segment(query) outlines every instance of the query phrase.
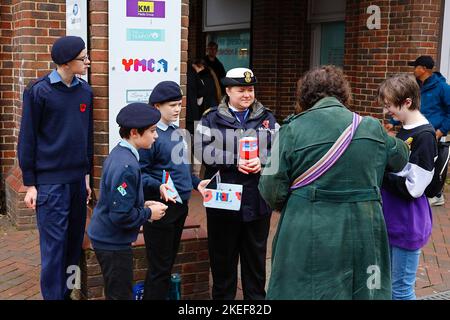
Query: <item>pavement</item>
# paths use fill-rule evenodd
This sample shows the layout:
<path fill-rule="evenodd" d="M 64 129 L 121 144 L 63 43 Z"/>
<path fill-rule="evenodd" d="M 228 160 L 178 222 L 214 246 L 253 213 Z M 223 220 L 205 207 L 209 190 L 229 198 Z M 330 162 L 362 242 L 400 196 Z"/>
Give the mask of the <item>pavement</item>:
<path fill-rule="evenodd" d="M 39 236 L 37 230 L 17 231 L 10 223 L 6 216 L 0 214 L 0 300 L 39 300 L 43 298 L 40 293 L 39 280 L 40 267 Z M 418 299 L 427 297 L 431 295 L 445 292 L 450 290 L 450 191 L 446 194 L 447 203 L 440 207 L 433 207 L 433 230 L 431 239 L 422 251 L 419 268 L 417 273 L 416 292 Z M 190 216 L 196 220 L 206 231 L 206 215 L 199 195 L 195 192 L 190 202 Z M 272 240 L 276 230 L 279 218 L 279 214 L 275 212 L 272 216 L 268 245 L 267 266 L 267 280 L 270 275 L 270 261 Z M 242 287 L 239 281 L 236 299 L 242 299 Z"/>

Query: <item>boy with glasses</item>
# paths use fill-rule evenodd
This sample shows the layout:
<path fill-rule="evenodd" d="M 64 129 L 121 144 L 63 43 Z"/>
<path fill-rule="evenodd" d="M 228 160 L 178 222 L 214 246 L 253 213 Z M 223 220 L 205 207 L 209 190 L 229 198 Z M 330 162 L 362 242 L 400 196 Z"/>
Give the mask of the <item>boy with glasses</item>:
<path fill-rule="evenodd" d="M 29 83 L 23 94 L 23 110 L 18 145 L 19 164 L 23 174 L 23 184 L 28 187 L 24 202 L 28 207 L 36 210 L 40 240 L 41 262 L 41 292 L 44 299 L 57 300 L 70 299 L 72 284 L 67 282 L 68 278 L 78 266 L 85 229 L 86 207 L 91 195 L 89 180 L 93 152 L 92 141 L 92 118 L 93 94 L 91 86 L 75 75 L 85 75 L 90 63 L 84 41 L 80 37 L 67 36 L 57 39 L 51 50 L 51 56 L 57 67 L 49 74 Z"/>

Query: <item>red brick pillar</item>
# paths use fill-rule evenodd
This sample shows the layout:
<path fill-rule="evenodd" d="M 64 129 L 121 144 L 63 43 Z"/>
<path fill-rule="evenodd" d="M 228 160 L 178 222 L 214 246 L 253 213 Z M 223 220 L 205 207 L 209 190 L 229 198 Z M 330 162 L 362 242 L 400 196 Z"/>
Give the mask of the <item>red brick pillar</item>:
<path fill-rule="evenodd" d="M 203 0 L 189 0 L 189 33 L 188 38 L 189 46 L 188 55 L 188 59 L 201 58 L 205 57 L 206 51 L 206 33 L 203 33 Z"/>
<path fill-rule="evenodd" d="M 6 212 L 4 193 L 4 180 L 6 173 L 14 164 L 14 160 L 15 156 L 9 153 L 14 152 L 14 144 L 16 140 L 13 135 L 15 125 L 14 120 L 14 103 L 13 74 L 12 51 L 12 40 L 13 36 L 12 25 L 12 1 L 2 1 L 0 4 L 0 145 L 1 169 L 0 174 L 1 178 L 0 189 L 0 213 Z"/>
<path fill-rule="evenodd" d="M 375 102 L 376 92 L 379 85 L 385 78 L 391 74 L 402 72 L 412 72 L 412 68 L 407 66 L 407 61 L 414 60 L 417 56 L 426 54 L 437 58 L 439 39 L 441 0 L 425 0 L 367 1 L 347 0 L 346 17 L 346 30 L 344 68 L 353 89 L 353 105 L 354 109 L 364 114 L 382 118 L 382 109 Z M 380 7 L 381 21 L 380 29 L 368 30 L 367 21 L 370 15 L 366 9 L 371 5 L 376 5 Z"/>
<path fill-rule="evenodd" d="M 252 11 L 252 66 L 259 83 L 256 88 L 257 98 L 259 97 L 264 105 L 275 111 L 278 118 L 283 118 L 293 112 L 295 98 L 296 82 L 309 66 L 310 36 L 310 27 L 307 23 L 307 0 L 284 0 L 277 2 L 262 0 L 253 2 Z"/>
<path fill-rule="evenodd" d="M 15 0 L 9 1 L 2 1 L 1 9 L 2 45 L 2 67 L 0 73 L 2 119 L 1 132 L 2 182 L 5 177 L 5 189 L 7 209 L 8 214 L 19 229 L 35 228 L 35 213 L 31 210 L 25 208 L 23 201 L 25 189 L 22 184 L 21 173 L 17 163 L 16 152 L 22 109 L 22 95 L 24 87 L 32 80 L 45 74 L 53 67 L 51 62 L 50 53 L 51 45 L 55 39 L 65 33 L 65 0 L 54 0 L 51 4 L 44 0 L 30 1 Z"/>
<path fill-rule="evenodd" d="M 109 152 L 109 146 L 108 142 L 109 138 L 108 79 L 108 0 L 93 0 L 88 3 L 89 13 L 89 20 L 91 23 L 88 27 L 88 33 L 89 41 L 88 48 L 91 60 L 91 67 L 89 71 L 89 81 L 94 93 L 94 110 L 93 114 L 94 122 L 94 153 L 92 177 L 94 184 L 94 193 L 98 196 L 103 163 Z"/>
<path fill-rule="evenodd" d="M 206 231 L 201 228 L 199 224 L 188 216 L 182 235 L 180 247 L 171 273 L 179 273 L 181 277 L 181 299 L 188 300 L 210 299 L 209 274 L 209 257 Z M 83 249 L 81 265 L 81 299 L 94 300 L 104 299 L 104 283 L 101 269 L 93 249 L 90 244 L 89 239 L 85 238 Z M 141 233 L 132 247 L 133 255 L 133 264 L 134 282 L 137 283 L 145 280 L 148 266 L 143 234 Z"/>

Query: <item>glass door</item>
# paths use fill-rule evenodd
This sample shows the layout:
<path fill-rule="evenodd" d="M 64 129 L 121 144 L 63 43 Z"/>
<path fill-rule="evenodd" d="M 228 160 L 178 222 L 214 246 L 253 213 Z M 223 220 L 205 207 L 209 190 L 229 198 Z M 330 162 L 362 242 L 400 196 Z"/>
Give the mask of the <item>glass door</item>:
<path fill-rule="evenodd" d="M 321 37 L 320 60 L 320 65 L 332 64 L 343 68 L 344 51 L 345 29 L 345 24 L 342 20 L 342 22 L 338 22 L 324 23 L 321 24 Z"/>

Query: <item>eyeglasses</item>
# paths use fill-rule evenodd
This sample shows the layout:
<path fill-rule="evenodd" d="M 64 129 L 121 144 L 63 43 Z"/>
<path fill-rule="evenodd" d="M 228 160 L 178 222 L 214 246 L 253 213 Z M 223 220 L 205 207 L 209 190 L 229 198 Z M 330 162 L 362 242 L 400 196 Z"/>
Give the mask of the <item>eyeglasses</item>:
<path fill-rule="evenodd" d="M 83 62 L 87 62 L 85 61 L 90 60 L 89 55 L 86 55 L 86 56 L 79 58 L 75 58 L 74 60 L 82 61 Z"/>

